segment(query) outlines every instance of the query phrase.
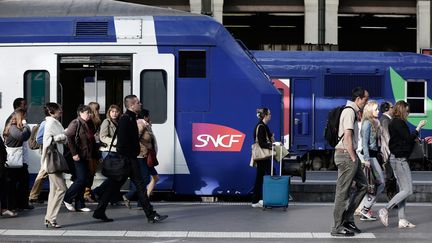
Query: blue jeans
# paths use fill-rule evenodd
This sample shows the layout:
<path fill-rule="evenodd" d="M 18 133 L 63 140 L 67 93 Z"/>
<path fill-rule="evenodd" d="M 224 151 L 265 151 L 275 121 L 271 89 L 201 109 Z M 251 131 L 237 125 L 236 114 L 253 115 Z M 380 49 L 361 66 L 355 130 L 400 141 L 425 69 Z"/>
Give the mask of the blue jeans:
<path fill-rule="evenodd" d="M 413 190 L 412 179 L 411 171 L 408 163 L 407 158 L 396 158 L 392 153 L 390 157 L 390 162 L 394 172 L 399 187 L 399 191 L 388 203 L 385 207 L 388 210 L 392 209 L 396 205 L 398 205 L 398 219 L 406 219 L 405 210 L 406 204 L 406 200 L 409 196 L 413 194 Z"/>
<path fill-rule="evenodd" d="M 137 160 L 139 168 L 141 173 L 140 173 L 143 179 L 144 183 L 144 185 L 148 185 L 150 181 L 150 177 L 149 171 L 146 160 L 145 158 L 138 158 Z M 135 184 L 131 181 L 130 182 L 129 187 L 129 191 L 125 196 L 129 199 L 136 195 L 137 189 Z M 138 207 L 142 206 L 139 203 L 138 202 Z"/>
<path fill-rule="evenodd" d="M 82 159 L 78 161 L 74 161 L 76 178 L 72 185 L 69 188 L 66 192 L 65 196 L 64 197 L 64 201 L 68 203 L 72 203 L 73 200 L 75 200 L 75 208 L 78 209 L 85 207 L 83 195 L 84 195 L 85 187 L 88 181 L 89 177 L 88 161 Z"/>

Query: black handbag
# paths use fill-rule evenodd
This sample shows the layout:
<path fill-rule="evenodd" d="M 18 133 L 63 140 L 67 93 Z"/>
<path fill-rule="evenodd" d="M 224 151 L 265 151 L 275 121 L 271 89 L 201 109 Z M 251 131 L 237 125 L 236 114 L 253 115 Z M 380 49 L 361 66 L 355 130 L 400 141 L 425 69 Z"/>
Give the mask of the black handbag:
<path fill-rule="evenodd" d="M 419 140 L 416 140 L 412 149 L 412 151 L 409 157 L 407 158 L 410 160 L 417 160 L 424 159 L 424 154 L 423 149 L 421 145 Z"/>
<path fill-rule="evenodd" d="M 103 159 L 102 164 L 102 169 L 101 173 L 106 177 L 112 180 L 116 181 L 120 181 L 125 180 L 129 176 L 130 170 L 129 160 L 126 157 L 118 155 L 117 153 L 111 153 L 113 142 L 117 134 L 117 130 L 116 130 L 113 137 L 109 148 L 108 155 Z"/>
<path fill-rule="evenodd" d="M 368 184 L 367 189 L 367 193 L 371 195 L 376 195 L 377 191 L 376 184 L 376 179 L 373 173 L 371 168 L 369 167 L 365 167 L 364 170 L 365 174 Z"/>
<path fill-rule="evenodd" d="M 127 178 L 129 174 L 130 170 L 129 161 L 126 157 L 120 156 L 116 154 L 108 153 L 108 154 L 104 159 L 102 163 L 102 171 L 101 171 L 104 176 L 115 181 L 121 181 Z"/>
<path fill-rule="evenodd" d="M 61 172 L 65 172 L 69 170 L 68 164 L 66 160 L 63 155 L 59 152 L 56 144 L 54 141 L 54 137 L 52 137 L 52 141 L 50 145 L 47 147 L 46 154 L 46 158 L 47 168 L 46 172 L 49 174 L 57 173 Z"/>

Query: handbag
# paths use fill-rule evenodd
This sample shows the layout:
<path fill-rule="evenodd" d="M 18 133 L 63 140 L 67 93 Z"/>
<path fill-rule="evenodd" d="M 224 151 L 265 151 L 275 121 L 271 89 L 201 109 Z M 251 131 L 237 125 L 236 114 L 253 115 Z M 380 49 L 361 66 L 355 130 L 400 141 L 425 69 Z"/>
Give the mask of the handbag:
<path fill-rule="evenodd" d="M 153 149 L 148 149 L 147 159 L 147 163 L 148 167 L 154 167 L 158 165 L 159 163 L 156 156 L 156 151 Z"/>
<path fill-rule="evenodd" d="M 130 172 L 130 168 L 129 161 L 126 157 L 120 156 L 116 153 L 111 153 L 111 150 L 113 145 L 113 141 L 114 141 L 117 134 L 117 129 L 114 134 L 108 151 L 108 155 L 103 159 L 102 164 L 102 169 L 101 173 L 106 177 L 112 180 L 116 181 L 120 181 L 125 180 L 128 176 Z"/>
<path fill-rule="evenodd" d="M 112 180 L 116 181 L 120 181 L 124 180 L 128 177 L 130 170 L 129 162 L 126 157 L 120 156 L 116 154 L 108 153 L 108 154 L 104 159 L 102 163 L 102 169 L 101 173 L 106 177 Z"/>
<path fill-rule="evenodd" d="M 412 149 L 410 156 L 407 158 L 410 160 L 417 160 L 424 159 L 424 154 L 423 149 L 421 145 L 419 140 L 416 140 Z"/>
<path fill-rule="evenodd" d="M 10 168 L 22 168 L 23 166 L 23 147 L 21 146 L 19 147 L 6 147 L 7 155 L 7 160 L 5 164 L 5 167 Z"/>
<path fill-rule="evenodd" d="M 69 170 L 68 164 L 65 158 L 59 151 L 53 137 L 52 140 L 51 144 L 47 147 L 46 154 L 46 161 L 47 165 L 46 167 L 46 171 L 48 174 L 59 173 L 65 172 Z"/>
<path fill-rule="evenodd" d="M 259 145 L 257 137 L 258 133 L 258 127 L 262 125 L 258 125 L 257 129 L 256 130 L 255 143 L 252 144 L 252 158 L 254 161 L 259 160 L 264 160 L 270 158 L 274 152 L 270 149 L 265 148 L 261 148 Z"/>
<path fill-rule="evenodd" d="M 377 191 L 376 190 L 376 180 L 374 175 L 370 167 L 365 167 L 364 170 L 365 174 L 368 184 L 367 189 L 367 193 L 370 195 L 376 195 Z"/>

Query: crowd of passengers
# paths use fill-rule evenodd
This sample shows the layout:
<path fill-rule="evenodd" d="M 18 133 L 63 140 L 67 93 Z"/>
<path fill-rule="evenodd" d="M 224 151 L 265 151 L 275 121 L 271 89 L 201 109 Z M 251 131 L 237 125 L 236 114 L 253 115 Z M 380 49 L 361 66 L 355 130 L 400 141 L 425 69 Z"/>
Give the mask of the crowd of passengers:
<path fill-rule="evenodd" d="M 27 103 L 24 98 L 18 98 L 13 101 L 14 112 L 6 120 L 0 143 L 0 192 L 1 217 L 17 217 L 20 211 L 34 209 L 34 204 L 45 202 L 39 197 L 45 179 L 49 178 L 49 191 L 46 214 L 43 222 L 46 227 L 59 228 L 58 219 L 58 213 L 63 204 L 70 212 L 88 212 L 92 211 L 85 203 L 99 202 L 93 213 L 95 219 L 105 222 L 110 222 L 114 220 L 107 217 L 105 213 L 108 203 L 117 203 L 121 197 L 127 207 L 131 208 L 130 199 L 138 197 L 138 206 L 143 209 L 147 218 L 150 223 L 156 223 L 166 219 L 168 215 L 159 215 L 150 203 L 149 198 L 159 177 L 155 167 L 147 165 L 147 156 L 150 150 L 157 151 L 157 141 L 152 129 L 149 111 L 142 108 L 139 99 L 134 95 L 129 95 L 124 98 L 125 111 L 122 115 L 122 109 L 115 104 L 110 105 L 106 113 L 106 117 L 103 121 L 99 112 L 100 107 L 97 102 L 91 102 L 87 105 L 79 105 L 76 118 L 70 122 L 67 128 L 63 127 L 60 121 L 63 111 L 61 105 L 51 102 L 45 104 L 44 109 L 45 119 L 39 124 L 37 129 L 31 129 L 26 121 Z M 119 157 L 126 161 L 130 168 L 124 180 L 118 181 L 108 178 L 101 184 L 92 190 L 95 175 L 103 160 L 106 156 Z M 57 150 L 66 158 L 72 183 L 68 189 L 63 172 L 47 173 L 48 154 L 53 144 L 57 146 Z M 30 149 L 37 149 L 41 156 L 39 171 L 29 193 L 30 179 L 28 168 L 28 158 Z M 128 177 L 131 181 L 129 193 L 121 196 L 120 189 Z M 30 146 L 36 142 L 38 146 Z"/>

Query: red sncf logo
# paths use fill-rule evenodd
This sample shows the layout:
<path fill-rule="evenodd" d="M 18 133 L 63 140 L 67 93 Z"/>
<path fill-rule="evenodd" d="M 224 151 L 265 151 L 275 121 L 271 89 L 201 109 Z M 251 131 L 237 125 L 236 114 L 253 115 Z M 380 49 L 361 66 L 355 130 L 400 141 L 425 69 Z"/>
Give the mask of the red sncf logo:
<path fill-rule="evenodd" d="M 241 151 L 243 143 L 245 138 L 245 134 L 235 129 L 225 126 L 207 123 L 192 123 L 192 151 L 219 151 L 223 152 L 228 151 Z"/>

